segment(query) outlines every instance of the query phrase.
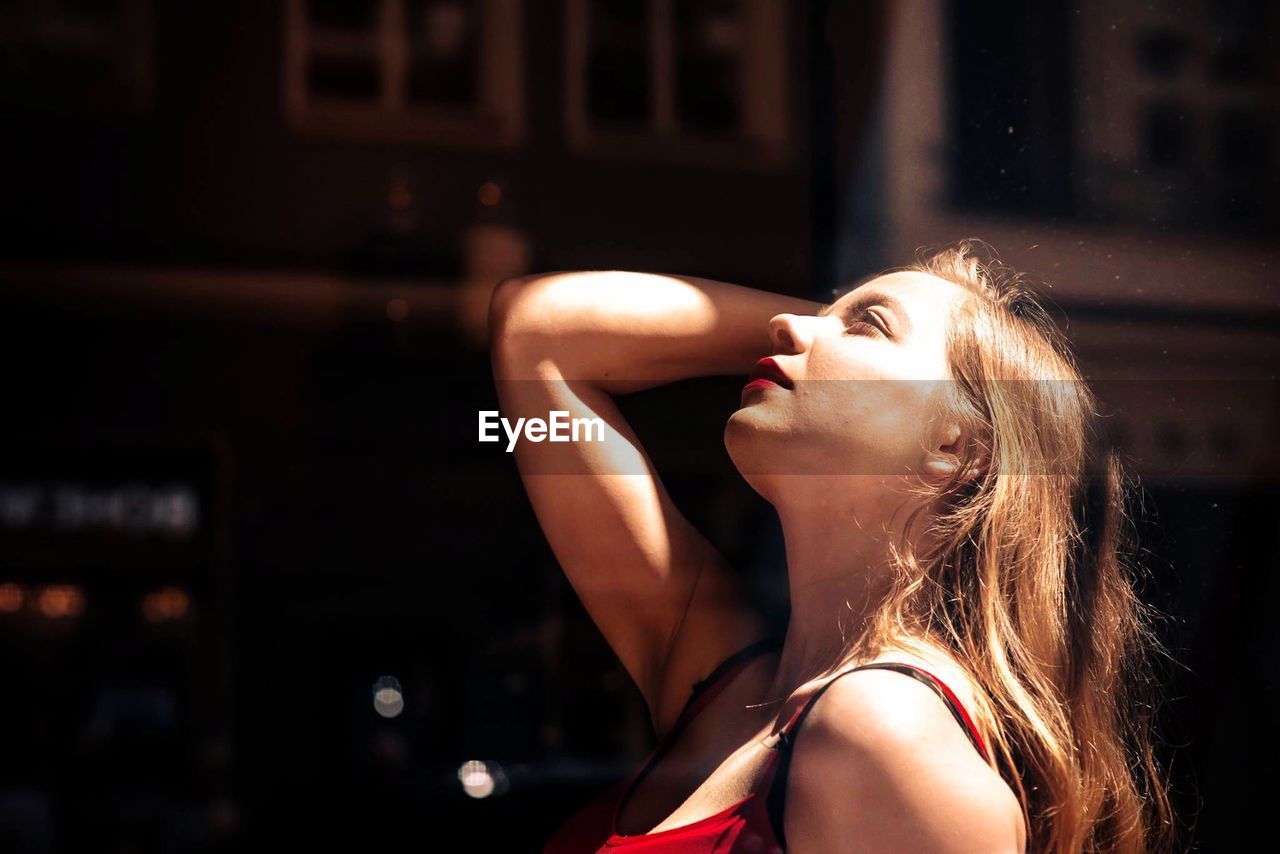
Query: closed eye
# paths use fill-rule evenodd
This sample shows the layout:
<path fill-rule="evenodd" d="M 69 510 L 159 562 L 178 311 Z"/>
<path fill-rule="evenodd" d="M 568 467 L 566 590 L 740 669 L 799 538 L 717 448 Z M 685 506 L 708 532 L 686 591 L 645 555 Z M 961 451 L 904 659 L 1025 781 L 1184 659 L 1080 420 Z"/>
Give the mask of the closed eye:
<path fill-rule="evenodd" d="M 856 328 L 865 330 L 870 329 L 876 334 L 887 338 L 886 332 L 877 316 L 869 311 L 863 311 L 845 330 L 847 333 Z M 868 322 L 867 319 L 869 319 L 875 322 Z"/>

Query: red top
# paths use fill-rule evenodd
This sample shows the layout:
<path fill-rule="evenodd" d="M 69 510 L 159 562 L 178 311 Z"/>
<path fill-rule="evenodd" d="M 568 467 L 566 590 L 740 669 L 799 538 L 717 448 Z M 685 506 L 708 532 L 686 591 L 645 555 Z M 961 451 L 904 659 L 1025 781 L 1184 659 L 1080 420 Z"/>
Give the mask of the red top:
<path fill-rule="evenodd" d="M 621 851 L 653 854 L 720 854 L 724 852 L 754 852 L 758 854 L 779 854 L 785 850 L 782 820 L 786 782 L 796 731 L 818 697 L 841 676 L 860 669 L 885 668 L 911 675 L 930 686 L 944 701 L 984 759 L 988 759 L 988 750 L 962 705 L 951 690 L 934 675 L 914 665 L 892 662 L 875 662 L 848 669 L 827 682 L 796 711 L 777 735 L 757 788 L 741 800 L 712 815 L 684 825 L 655 832 L 628 836 L 617 834 L 616 819 L 623 801 L 671 747 L 682 730 L 755 656 L 781 646 L 781 638 L 773 637 L 754 643 L 722 662 L 706 679 L 694 684 L 691 696 L 669 733 L 635 772 L 575 813 L 546 843 L 542 854 L 608 854 Z"/>

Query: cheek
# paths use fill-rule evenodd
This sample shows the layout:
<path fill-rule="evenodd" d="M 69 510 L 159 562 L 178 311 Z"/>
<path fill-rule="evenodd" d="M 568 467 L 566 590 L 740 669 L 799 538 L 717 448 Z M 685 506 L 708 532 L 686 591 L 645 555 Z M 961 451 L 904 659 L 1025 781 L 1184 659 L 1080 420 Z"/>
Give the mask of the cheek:
<path fill-rule="evenodd" d="M 859 410 L 863 428 L 871 433 L 874 443 L 887 453 L 897 457 L 909 452 L 917 447 L 922 423 L 925 415 L 922 394 L 919 383 L 908 380 L 882 380 L 864 384 L 866 388 L 860 403 Z"/>
<path fill-rule="evenodd" d="M 935 381 L 951 374 L 942 330 L 921 330 L 917 338 L 905 346 L 887 346 L 877 350 L 872 359 L 868 359 L 863 366 L 869 371 L 859 375 L 879 378 L 923 382 Z"/>
<path fill-rule="evenodd" d="M 830 433 L 840 446 L 856 448 L 901 461 L 908 459 L 918 450 L 922 425 L 926 412 L 925 402 L 927 393 L 920 382 L 907 380 L 878 379 L 872 380 L 811 382 L 806 388 L 805 407 L 810 421 L 822 425 L 823 431 Z"/>

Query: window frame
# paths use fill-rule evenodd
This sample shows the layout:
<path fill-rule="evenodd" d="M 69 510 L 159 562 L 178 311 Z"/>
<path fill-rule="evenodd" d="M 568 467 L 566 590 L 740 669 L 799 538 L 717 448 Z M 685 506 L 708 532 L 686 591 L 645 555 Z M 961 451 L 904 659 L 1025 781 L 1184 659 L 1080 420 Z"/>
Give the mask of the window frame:
<path fill-rule="evenodd" d="M 743 0 L 742 99 L 742 126 L 736 134 L 720 138 L 681 131 L 675 114 L 676 62 L 672 0 L 647 0 L 649 12 L 648 48 L 650 84 L 650 125 L 642 130 L 593 127 L 587 108 L 588 66 L 591 0 L 565 0 L 565 131 L 568 148 L 579 154 L 601 158 L 647 161 L 658 160 L 774 172 L 790 167 L 793 159 L 789 96 L 792 91 L 789 58 L 787 4 L 782 0 Z"/>
<path fill-rule="evenodd" d="M 288 126 L 302 133 L 490 149 L 512 149 L 523 142 L 526 124 L 523 91 L 522 0 L 480 0 L 480 25 L 477 64 L 478 94 L 472 109 L 406 103 L 405 88 L 409 65 L 405 0 L 379 0 L 376 25 L 367 35 L 317 29 L 307 17 L 306 0 L 284 0 L 282 98 Z M 374 56 L 379 70 L 379 96 L 368 103 L 318 96 L 306 89 L 307 62 L 316 53 L 332 56 Z"/>

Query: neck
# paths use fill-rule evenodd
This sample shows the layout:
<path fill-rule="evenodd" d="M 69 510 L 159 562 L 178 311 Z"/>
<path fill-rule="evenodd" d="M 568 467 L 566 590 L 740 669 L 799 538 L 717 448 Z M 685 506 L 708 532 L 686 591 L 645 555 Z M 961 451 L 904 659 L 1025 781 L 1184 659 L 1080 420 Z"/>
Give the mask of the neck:
<path fill-rule="evenodd" d="M 806 492 L 810 500 L 777 505 L 785 544 L 791 613 L 779 661 L 766 701 L 783 701 L 800 687 L 840 665 L 847 649 L 865 635 L 888 590 L 890 545 L 898 534 L 882 522 L 871 507 L 862 506 L 838 490 L 815 483 Z"/>

